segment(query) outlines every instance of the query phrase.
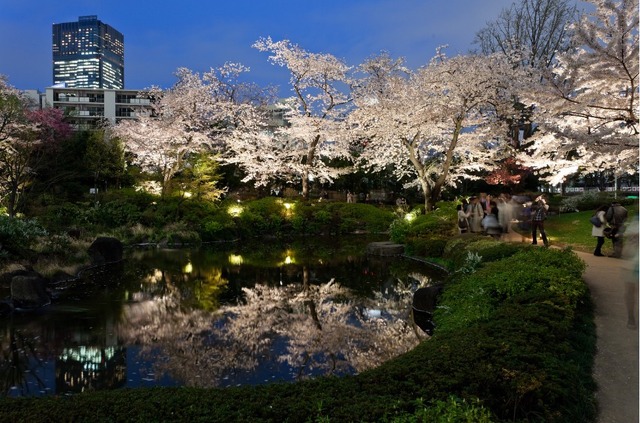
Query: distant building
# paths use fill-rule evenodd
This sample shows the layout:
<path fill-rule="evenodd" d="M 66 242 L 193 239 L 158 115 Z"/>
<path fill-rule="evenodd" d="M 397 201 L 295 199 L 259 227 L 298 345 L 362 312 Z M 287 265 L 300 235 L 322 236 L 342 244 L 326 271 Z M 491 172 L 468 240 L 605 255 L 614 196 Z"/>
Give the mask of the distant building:
<path fill-rule="evenodd" d="M 28 105 L 29 109 L 33 110 L 37 110 L 45 108 L 45 94 L 35 89 L 31 89 L 27 90 L 23 90 L 22 93 L 24 97 L 28 99 Z"/>
<path fill-rule="evenodd" d="M 53 85 L 72 88 L 124 89 L 124 39 L 123 34 L 97 19 L 95 15 L 89 16 L 80 16 L 78 22 L 73 22 L 53 24 L 52 31 L 53 73 Z"/>
<path fill-rule="evenodd" d="M 63 110 L 69 123 L 77 130 L 89 130 L 97 128 L 106 121 L 114 123 L 124 119 L 131 119 L 151 113 L 151 100 L 138 90 L 75 88 L 49 87 L 45 91 L 44 107 L 53 107 Z"/>

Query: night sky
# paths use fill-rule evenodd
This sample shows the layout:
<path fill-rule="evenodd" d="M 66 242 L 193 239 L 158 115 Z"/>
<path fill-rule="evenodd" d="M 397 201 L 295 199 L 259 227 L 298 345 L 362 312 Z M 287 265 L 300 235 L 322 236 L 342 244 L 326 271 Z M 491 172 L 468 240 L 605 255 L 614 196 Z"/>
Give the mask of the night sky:
<path fill-rule="evenodd" d="M 62 0 L 0 0 L 0 73 L 8 76 L 10 84 L 20 89 L 43 89 L 52 84 L 51 28 L 53 23 L 72 22 L 85 15 L 97 15 L 98 19 L 123 33 L 125 38 L 125 89 L 142 89 L 155 85 L 166 89 L 175 83 L 174 72 L 179 66 L 202 72 L 229 62 L 239 62 L 251 68 L 248 79 L 261 85 L 279 85 L 283 96 L 289 95 L 287 70 L 271 65 L 267 59 L 268 55 L 250 47 L 260 37 L 270 36 L 276 41 L 287 39 L 313 53 L 331 53 L 353 66 L 374 55 L 386 50 L 392 57 L 404 57 L 411 69 L 427 64 L 438 46 L 448 44 L 448 56 L 466 53 L 475 47 L 472 43 L 476 32 L 498 16 L 501 10 L 511 4 L 513 0 L 324 0 L 320 1 L 254 0 L 207 1 L 203 0 Z"/>

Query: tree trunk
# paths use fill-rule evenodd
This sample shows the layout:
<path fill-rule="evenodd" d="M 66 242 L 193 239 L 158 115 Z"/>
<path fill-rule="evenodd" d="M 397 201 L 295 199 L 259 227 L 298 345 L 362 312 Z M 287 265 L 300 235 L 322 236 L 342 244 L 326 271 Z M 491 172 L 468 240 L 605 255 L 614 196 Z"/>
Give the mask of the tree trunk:
<path fill-rule="evenodd" d="M 429 211 L 434 210 L 437 202 L 440 198 L 442 190 L 442 185 L 436 183 L 431 189 L 429 195 L 430 199 L 429 200 L 430 207 Z"/>
<path fill-rule="evenodd" d="M 309 307 L 309 311 L 313 322 L 318 330 L 322 330 L 322 326 L 319 318 L 315 304 L 312 298 L 310 298 L 306 300 L 305 299 L 304 304 Z M 309 271 L 307 266 L 303 266 L 303 287 L 304 291 L 308 294 L 309 286 Z"/>
<path fill-rule="evenodd" d="M 14 218 L 16 214 L 19 194 L 19 187 L 16 183 L 11 183 L 8 196 L 7 207 L 7 212 L 10 218 Z"/>
<path fill-rule="evenodd" d="M 433 206 L 431 197 L 431 189 L 428 184 L 425 180 L 421 178 L 420 181 L 422 190 L 424 194 L 424 201 L 425 213 L 427 213 L 431 210 Z"/>
<path fill-rule="evenodd" d="M 302 197 L 306 200 L 310 199 L 309 198 L 309 174 L 308 170 L 305 169 L 305 170 L 302 176 Z"/>

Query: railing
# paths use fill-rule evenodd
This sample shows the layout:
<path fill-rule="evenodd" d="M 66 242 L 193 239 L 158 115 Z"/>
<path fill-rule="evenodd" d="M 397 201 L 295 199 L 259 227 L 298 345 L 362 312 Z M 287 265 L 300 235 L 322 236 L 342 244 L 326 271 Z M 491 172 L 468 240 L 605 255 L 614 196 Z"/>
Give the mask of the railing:
<path fill-rule="evenodd" d="M 594 192 L 598 192 L 601 190 L 596 187 L 565 187 L 564 192 L 568 194 L 575 193 Z M 614 187 L 605 187 L 605 192 L 616 192 L 614 191 L 623 192 L 640 192 L 640 187 L 636 186 L 620 186 L 616 188 Z M 551 187 L 545 191 L 553 193 L 559 193 L 563 190 L 559 187 Z"/>

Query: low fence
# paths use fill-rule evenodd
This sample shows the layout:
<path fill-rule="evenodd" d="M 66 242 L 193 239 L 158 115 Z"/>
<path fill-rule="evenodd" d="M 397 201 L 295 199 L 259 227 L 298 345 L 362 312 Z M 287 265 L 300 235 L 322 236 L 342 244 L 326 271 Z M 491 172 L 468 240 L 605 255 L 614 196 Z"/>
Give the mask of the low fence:
<path fill-rule="evenodd" d="M 612 187 L 606 187 L 604 192 L 621 192 L 636 193 L 640 192 L 640 187 L 636 186 L 623 186 L 618 188 Z M 601 190 L 596 187 L 565 187 L 564 192 L 568 194 L 575 193 L 594 192 L 598 192 Z M 561 193 L 562 189 L 559 187 L 553 187 L 548 189 L 547 187 L 546 192 L 557 193 Z"/>

